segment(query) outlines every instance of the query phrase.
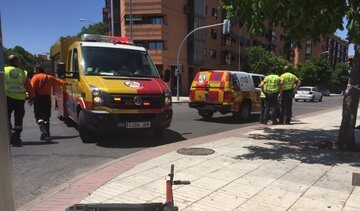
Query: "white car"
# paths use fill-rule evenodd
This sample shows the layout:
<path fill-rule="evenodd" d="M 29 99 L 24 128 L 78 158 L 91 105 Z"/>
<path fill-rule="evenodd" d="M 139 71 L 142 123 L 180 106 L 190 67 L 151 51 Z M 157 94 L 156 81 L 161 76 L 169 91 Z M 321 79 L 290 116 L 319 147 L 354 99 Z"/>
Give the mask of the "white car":
<path fill-rule="evenodd" d="M 295 96 L 294 98 L 296 102 L 300 100 L 307 101 L 313 101 L 311 102 L 317 101 L 321 102 L 322 100 L 322 95 L 318 90 L 316 87 L 307 86 L 303 86 L 299 88 L 298 88 L 297 92 L 296 90 Z"/>

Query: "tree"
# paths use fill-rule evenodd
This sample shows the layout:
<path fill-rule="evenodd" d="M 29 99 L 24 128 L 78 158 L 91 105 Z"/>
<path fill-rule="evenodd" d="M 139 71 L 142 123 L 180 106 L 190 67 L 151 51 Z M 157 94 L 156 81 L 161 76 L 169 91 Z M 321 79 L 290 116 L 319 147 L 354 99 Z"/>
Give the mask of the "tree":
<path fill-rule="evenodd" d="M 247 53 L 247 58 L 246 63 L 245 65 L 249 68 L 250 72 L 258 73 L 266 75 L 271 67 L 275 68 L 276 73 L 280 74 L 285 66 L 290 66 L 288 67 L 294 68 L 292 64 L 286 60 L 280 57 L 274 55 L 262 47 L 257 46 L 249 49 Z"/>
<path fill-rule="evenodd" d="M 106 30 L 106 28 L 103 23 L 99 22 L 100 23 L 97 23 L 90 25 L 87 27 L 82 27 L 81 31 L 75 36 L 77 37 L 81 37 L 81 35 L 86 34 L 92 34 L 107 35 Z"/>
<path fill-rule="evenodd" d="M 348 83 L 349 73 L 349 65 L 346 63 L 342 62 L 337 64 L 334 71 L 332 72 L 330 81 L 332 85 L 332 89 L 337 91 L 341 91 L 346 89 L 347 81 Z"/>
<path fill-rule="evenodd" d="M 303 66 L 302 71 L 302 80 L 303 78 L 302 84 L 314 86 L 320 85 L 322 84 L 327 85 L 330 83 L 331 69 L 331 68 L 328 62 L 324 59 L 314 58 L 315 59 L 307 60 Z"/>
<path fill-rule="evenodd" d="M 250 1 L 228 0 L 222 0 L 223 9 L 226 9 L 228 17 L 236 15 L 242 23 L 246 23 L 249 28 L 249 32 L 254 35 L 262 35 L 265 31 L 264 23 L 266 19 L 276 27 L 282 25 L 289 36 L 297 46 L 301 46 L 300 43 L 306 39 L 312 39 L 316 42 L 323 36 L 334 33 L 338 29 L 343 29 L 343 17 L 347 19 L 348 40 L 358 46 L 355 50 L 354 64 L 353 69 L 350 75 L 349 84 L 351 88 L 348 91 L 343 100 L 343 115 L 337 143 L 337 146 L 341 149 L 351 150 L 355 148 L 355 143 L 354 132 L 359 101 L 360 93 L 356 87 L 360 85 L 360 0 L 317 1 L 307 0 L 254 0 Z"/>
<path fill-rule="evenodd" d="M 25 70 L 32 70 L 36 63 L 34 56 L 23 48 L 19 46 L 15 46 L 14 48 L 4 48 L 4 51 L 5 65 L 9 65 L 7 59 L 9 55 L 15 55 L 19 58 L 20 62 L 20 67 Z"/>

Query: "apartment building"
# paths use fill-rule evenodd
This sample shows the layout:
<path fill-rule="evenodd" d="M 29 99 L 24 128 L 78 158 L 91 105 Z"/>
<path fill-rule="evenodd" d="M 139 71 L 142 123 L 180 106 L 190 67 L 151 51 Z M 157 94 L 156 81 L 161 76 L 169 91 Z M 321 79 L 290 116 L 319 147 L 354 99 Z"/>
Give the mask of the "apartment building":
<path fill-rule="evenodd" d="M 328 60 L 330 65 L 335 69 L 336 64 L 342 62 L 346 62 L 348 59 L 348 48 L 349 46 L 347 42 L 338 37 L 334 35 L 329 35 L 321 38 L 319 42 L 315 43 L 311 40 L 307 40 L 306 42 L 302 43 L 302 49 L 298 48 L 294 49 L 294 54 L 293 60 L 294 64 L 304 63 L 306 60 L 317 57 L 320 57 Z"/>
<path fill-rule="evenodd" d="M 124 0 L 114 4 L 114 13 L 115 23 L 114 27 L 120 27 L 120 29 L 115 29 L 114 35 L 126 36 L 131 37 L 136 45 L 143 46 L 147 48 L 155 63 L 159 71 L 161 72 L 167 69 L 171 70 L 171 82 L 168 82 L 174 94 L 177 91 L 175 71 L 177 61 L 177 52 L 184 37 L 192 30 L 197 27 L 212 24 L 221 23 L 224 18 L 224 11 L 219 7 L 220 0 L 183 0 L 177 1 L 155 0 Z M 296 64 L 304 61 L 309 58 L 316 57 L 327 50 L 329 53 L 324 56 L 335 63 L 346 54 L 347 49 L 345 43 L 338 40 L 333 36 L 329 36 L 324 40 L 325 44 L 315 45 L 309 44 L 305 50 L 295 49 L 287 54 L 284 50 L 284 47 L 287 43 L 287 37 L 282 27 L 274 27 L 269 23 L 265 21 L 266 31 L 262 37 L 251 38 L 247 31 L 246 25 L 232 19 L 231 33 L 223 36 L 221 26 L 199 31 L 189 38 L 182 48 L 180 55 L 180 63 L 184 72 L 181 76 L 181 95 L 187 95 L 193 78 L 198 71 L 209 69 L 220 69 L 241 70 L 246 59 L 246 52 L 249 47 L 256 46 L 261 46 L 267 49 L 275 55 L 291 60 Z M 105 23 L 109 26 L 109 20 Z M 109 4 L 108 0 L 105 1 Z"/>

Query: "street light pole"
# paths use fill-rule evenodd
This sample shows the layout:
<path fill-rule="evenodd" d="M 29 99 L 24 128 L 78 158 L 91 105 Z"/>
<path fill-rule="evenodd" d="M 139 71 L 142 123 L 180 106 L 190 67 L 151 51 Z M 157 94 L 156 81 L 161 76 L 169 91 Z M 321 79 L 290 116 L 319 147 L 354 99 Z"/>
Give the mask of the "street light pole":
<path fill-rule="evenodd" d="M 0 112 L 0 121 L 2 126 L 0 128 L 0 167 L 1 171 L 0 176 L 0 210 L 15 211 L 13 198 L 12 179 L 11 157 L 10 155 L 9 134 L 8 127 L 7 112 Z M 0 84 L 0 108 L 2 111 L 6 111 L 6 102 L 4 80 L 4 67 L 3 52 L 3 48 L 1 30 L 1 14 L 0 16 L 0 79 L 1 83 Z"/>
<path fill-rule="evenodd" d="M 129 4 L 130 8 L 130 38 L 132 41 L 132 0 L 130 0 L 130 6 Z"/>
<path fill-rule="evenodd" d="M 114 36 L 114 11 L 113 13 L 114 7 L 113 0 L 111 0 L 111 28 L 112 36 Z"/>
<path fill-rule="evenodd" d="M 217 24 L 216 24 L 205 26 L 200 27 L 196 28 L 189 33 L 187 35 L 182 41 L 178 50 L 177 55 L 177 69 L 178 73 L 177 78 L 177 101 L 179 101 L 180 95 L 180 79 L 181 75 L 180 70 L 180 65 L 179 61 L 180 59 L 180 55 L 181 49 L 187 38 L 195 32 L 199 30 L 213 27 L 220 26 L 224 25 L 224 23 L 219 23 Z"/>
<path fill-rule="evenodd" d="M 241 69 L 241 37 L 242 31 L 244 28 L 246 24 L 244 24 L 241 28 L 239 34 L 239 46 L 238 50 L 239 48 L 238 53 L 238 71 L 242 70 Z"/>

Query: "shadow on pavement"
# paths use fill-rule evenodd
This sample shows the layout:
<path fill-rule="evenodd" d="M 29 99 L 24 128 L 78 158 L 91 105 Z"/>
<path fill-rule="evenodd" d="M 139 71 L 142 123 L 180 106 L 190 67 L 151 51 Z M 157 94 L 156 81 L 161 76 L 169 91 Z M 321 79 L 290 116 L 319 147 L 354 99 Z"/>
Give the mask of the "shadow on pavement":
<path fill-rule="evenodd" d="M 269 142 L 265 142 L 265 146 L 249 146 L 245 147 L 250 151 L 245 154 L 236 156 L 235 159 L 260 159 L 275 160 L 279 161 L 287 159 L 293 159 L 298 160 L 304 163 L 331 165 L 339 163 L 346 163 L 350 165 L 360 167 L 360 154 L 355 152 L 349 152 L 336 150 L 332 149 L 333 144 L 336 142 L 338 134 L 338 129 L 328 130 L 319 129 L 311 130 L 270 128 L 264 128 L 264 134 L 250 134 L 249 137 L 258 140 L 269 140 Z"/>
<path fill-rule="evenodd" d="M 150 147 L 154 147 L 186 140 L 187 139 L 182 136 L 186 134 L 181 134 L 175 131 L 168 129 L 164 130 L 164 135 L 163 139 L 154 137 L 152 131 L 145 131 L 131 132 L 108 135 L 99 138 L 97 145 L 101 147 L 110 148 L 129 148 Z"/>
<path fill-rule="evenodd" d="M 48 141 L 36 141 L 38 142 L 34 141 L 29 141 L 21 143 L 24 145 L 48 145 L 57 144 L 60 142 Z"/>
<path fill-rule="evenodd" d="M 74 135 L 72 136 L 52 136 L 48 139 L 51 141 L 54 140 L 67 139 L 71 139 L 79 137 L 79 135 Z"/>
<path fill-rule="evenodd" d="M 214 117 L 208 120 L 203 118 L 195 119 L 195 121 L 211 122 L 215 123 L 230 124 L 242 124 L 258 122 L 259 120 L 259 114 L 252 114 L 249 118 L 248 120 L 244 121 L 237 119 L 232 116 L 226 116 Z"/>

